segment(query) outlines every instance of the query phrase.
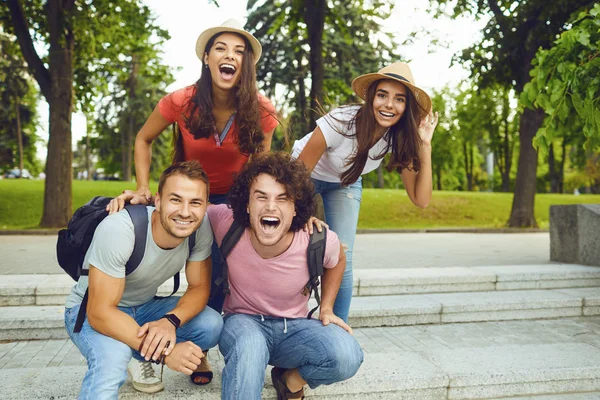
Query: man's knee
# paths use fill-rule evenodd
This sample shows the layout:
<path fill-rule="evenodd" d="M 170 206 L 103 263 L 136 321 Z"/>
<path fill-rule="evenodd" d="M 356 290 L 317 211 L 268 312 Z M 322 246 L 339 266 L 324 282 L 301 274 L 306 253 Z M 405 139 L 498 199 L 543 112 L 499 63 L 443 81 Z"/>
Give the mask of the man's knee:
<path fill-rule="evenodd" d="M 203 350 L 207 350 L 217 345 L 219 341 L 223 327 L 223 319 L 221 315 L 210 307 L 206 307 L 201 313 L 187 323 L 186 327 L 189 333 L 195 337 L 191 338 L 183 338 L 191 341 L 200 346 Z"/>
<path fill-rule="evenodd" d="M 329 343 L 325 345 L 324 363 L 327 367 L 329 379 L 331 383 L 346 380 L 354 376 L 363 362 L 364 356 L 362 349 L 354 337 L 338 326 L 328 326 L 331 335 L 328 341 Z"/>
<path fill-rule="evenodd" d="M 243 358 L 253 357 L 258 358 L 266 358 L 265 363 L 268 361 L 268 349 L 265 337 L 261 329 L 257 326 L 257 322 L 252 320 L 252 317 L 240 314 L 236 314 L 228 317 L 225 322 L 219 345 L 222 354 L 227 358 L 230 353 L 234 350 L 238 357 Z"/>

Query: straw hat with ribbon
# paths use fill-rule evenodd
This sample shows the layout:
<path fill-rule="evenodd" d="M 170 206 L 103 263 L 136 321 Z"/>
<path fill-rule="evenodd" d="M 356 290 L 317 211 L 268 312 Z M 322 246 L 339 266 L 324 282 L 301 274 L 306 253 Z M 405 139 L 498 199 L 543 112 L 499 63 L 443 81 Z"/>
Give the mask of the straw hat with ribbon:
<path fill-rule="evenodd" d="M 207 42 L 216 34 L 229 32 L 238 34 L 246 38 L 249 42 L 252 48 L 254 55 L 254 63 L 257 64 L 262 52 L 262 47 L 259 41 L 250 33 L 244 29 L 242 24 L 237 19 L 229 19 L 221 24 L 220 26 L 209 28 L 202 32 L 199 36 L 196 43 L 196 53 L 199 59 L 203 60 L 206 49 Z"/>
<path fill-rule="evenodd" d="M 422 120 L 431 110 L 432 103 L 429 95 L 423 90 L 416 86 L 413 76 L 408 64 L 401 62 L 397 62 L 383 68 L 376 73 L 362 75 L 354 79 L 352 83 L 352 89 L 361 99 L 365 100 L 367 92 L 370 86 L 375 82 L 382 79 L 398 81 L 408 88 L 411 92 L 419 105 L 421 110 L 420 115 Z"/>

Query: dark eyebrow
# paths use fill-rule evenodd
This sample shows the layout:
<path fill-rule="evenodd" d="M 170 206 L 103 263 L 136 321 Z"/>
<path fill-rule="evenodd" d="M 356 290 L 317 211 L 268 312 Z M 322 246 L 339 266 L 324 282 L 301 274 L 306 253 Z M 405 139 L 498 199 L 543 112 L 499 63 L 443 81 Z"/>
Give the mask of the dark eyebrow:
<path fill-rule="evenodd" d="M 215 45 L 220 44 L 227 46 L 227 43 L 220 41 L 218 42 L 216 42 Z M 245 49 L 245 45 L 237 45 L 234 47 L 236 47 L 240 48 Z"/>
<path fill-rule="evenodd" d="M 182 197 L 181 196 L 174 192 L 171 193 L 167 196 L 170 197 L 174 197 L 178 199 L 182 199 Z M 191 199 L 191 201 L 200 201 L 198 202 L 204 203 L 204 199 L 200 197 L 196 198 Z"/>
<path fill-rule="evenodd" d="M 389 92 L 383 89 L 378 89 L 376 93 L 381 92 L 382 92 L 389 95 Z M 406 94 L 400 93 L 398 93 L 394 96 L 397 97 L 405 97 L 406 99 Z"/>

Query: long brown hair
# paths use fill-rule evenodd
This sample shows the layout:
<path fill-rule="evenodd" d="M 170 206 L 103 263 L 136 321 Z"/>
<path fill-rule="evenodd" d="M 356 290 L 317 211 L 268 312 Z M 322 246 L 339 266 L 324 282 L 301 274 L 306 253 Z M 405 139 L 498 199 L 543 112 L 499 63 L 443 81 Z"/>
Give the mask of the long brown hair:
<path fill-rule="evenodd" d="M 391 156 L 386 168 L 389 171 L 395 170 L 400 173 L 406 168 L 416 171 L 420 170 L 419 148 L 423 144 L 418 132 L 418 127 L 420 123 L 420 116 L 423 111 L 408 87 L 406 93 L 407 98 L 405 110 L 399 121 L 389 129 L 385 135 L 388 146 L 379 154 L 371 158 L 377 160 L 382 159 L 391 149 Z M 369 85 L 364 103 L 349 121 L 336 121 L 347 124 L 348 130 L 354 129 L 355 133 L 351 134 L 335 129 L 338 133 L 346 137 L 355 138 L 357 142 L 357 149 L 355 154 L 351 156 L 346 164 L 349 168 L 341 175 L 342 185 L 350 185 L 358 180 L 366 164 L 370 149 L 377 143 L 378 139 L 375 137 L 378 125 L 373 110 L 373 103 L 377 87 L 382 80 L 378 80 Z M 336 118 L 329 115 L 327 118 Z"/>
<path fill-rule="evenodd" d="M 258 102 L 258 93 L 256 85 L 256 71 L 254 63 L 254 55 L 249 41 L 241 35 L 235 34 L 244 40 L 245 46 L 242 61 L 242 68 L 240 81 L 234 89 L 235 93 L 235 114 L 236 122 L 239 128 L 239 133 L 236 142 L 242 154 L 249 155 L 262 151 L 264 136 L 260 122 L 261 116 L 265 108 Z M 194 85 L 194 94 L 188 105 L 184 120 L 189 131 L 193 134 L 195 139 L 211 137 L 216 131 L 216 126 L 213 109 L 212 76 L 209 68 L 202 59 L 202 73 L 200 78 Z M 227 32 L 220 32 L 212 37 L 207 43 L 206 48 L 207 54 L 211 50 L 217 37 Z"/>

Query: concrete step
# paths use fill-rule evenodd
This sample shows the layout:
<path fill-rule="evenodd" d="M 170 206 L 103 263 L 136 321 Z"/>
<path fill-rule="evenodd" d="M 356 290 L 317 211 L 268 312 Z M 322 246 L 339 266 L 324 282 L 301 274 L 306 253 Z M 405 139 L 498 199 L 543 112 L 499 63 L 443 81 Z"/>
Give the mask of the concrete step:
<path fill-rule="evenodd" d="M 549 264 L 545 265 L 429 268 L 375 269 L 354 269 L 354 296 L 375 296 L 409 294 L 466 292 L 542 289 L 593 287 L 600 287 L 600 267 L 594 267 L 570 264 Z M 0 284 L 0 306 L 53 305 L 63 305 L 74 283 L 67 274 L 57 275 L 4 275 Z M 159 295 L 169 295 L 174 287 L 170 279 L 159 289 Z M 183 273 L 180 294 L 188 287 Z"/>
<path fill-rule="evenodd" d="M 600 315 L 600 287 L 588 288 L 532 290 L 450 293 L 376 296 L 357 296 L 352 301 L 349 322 L 354 327 L 398 326 L 463 322 L 539 319 Z M 8 306 L 0 308 L 0 340 L 58 339 L 68 337 L 64 328 L 64 306 Z"/>
<path fill-rule="evenodd" d="M 501 399 L 588 400 L 597 399 L 600 392 L 600 317 L 568 319 L 537 321 L 512 321 L 382 328 L 360 328 L 355 330 L 355 336 L 365 351 L 365 360 L 357 375 L 346 382 L 306 391 L 309 399 L 372 399 L 451 400 Z M 0 344 L 0 399 L 68 399 L 76 397 L 86 367 L 83 358 L 69 340 L 50 340 Z M 166 391 L 152 396 L 157 399 L 219 399 L 223 359 L 213 348 L 209 355 L 215 371 L 215 380 L 207 387 L 194 387 L 185 376 L 165 369 Z M 135 392 L 128 381 L 121 390 L 120 399 L 146 399 L 147 395 Z M 267 370 L 266 386 L 263 395 L 264 399 L 275 399 Z M 41 386 L 31 382 L 45 382 Z"/>

